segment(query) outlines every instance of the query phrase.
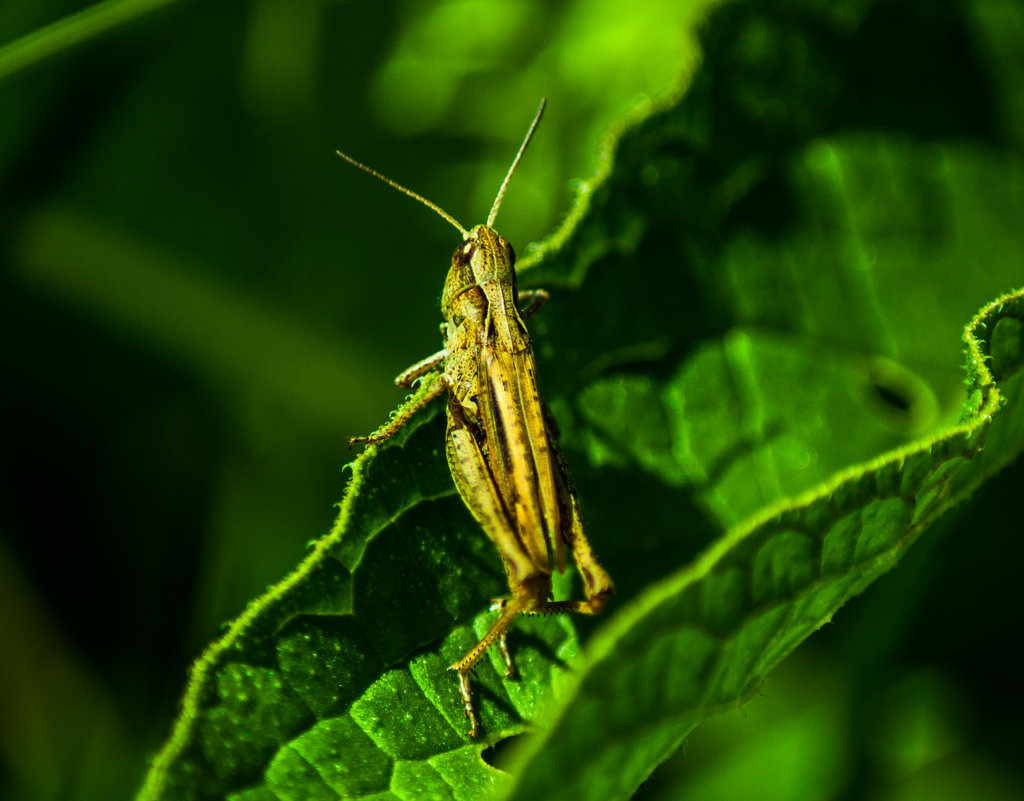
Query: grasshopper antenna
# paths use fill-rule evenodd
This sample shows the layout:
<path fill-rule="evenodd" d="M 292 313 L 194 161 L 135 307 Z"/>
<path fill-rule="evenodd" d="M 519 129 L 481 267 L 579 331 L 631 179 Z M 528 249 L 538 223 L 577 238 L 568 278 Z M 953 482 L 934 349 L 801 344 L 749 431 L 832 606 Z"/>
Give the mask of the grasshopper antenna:
<path fill-rule="evenodd" d="M 339 150 L 337 154 L 352 165 L 384 182 L 400 192 L 410 197 L 431 209 L 454 226 L 460 232 L 464 239 L 468 238 L 469 232 L 451 215 L 436 204 L 366 165 L 358 161 Z"/>
<path fill-rule="evenodd" d="M 537 128 L 546 106 L 546 98 L 543 99 L 520 148 L 498 192 L 486 223 L 488 227 L 492 227 L 501 204 L 508 184 Z"/>

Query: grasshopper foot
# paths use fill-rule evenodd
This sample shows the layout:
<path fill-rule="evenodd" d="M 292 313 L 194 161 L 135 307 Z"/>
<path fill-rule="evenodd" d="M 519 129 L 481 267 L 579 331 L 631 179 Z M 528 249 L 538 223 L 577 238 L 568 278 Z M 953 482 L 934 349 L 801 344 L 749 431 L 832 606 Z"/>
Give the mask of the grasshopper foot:
<path fill-rule="evenodd" d="M 459 677 L 459 686 L 460 694 L 466 716 L 470 723 L 470 728 L 468 732 L 468 737 L 472 739 L 479 735 L 479 726 L 474 712 L 470 687 L 468 671 L 463 673 L 460 669 L 458 673 Z M 453 665 L 450 669 L 457 669 Z"/>
<path fill-rule="evenodd" d="M 503 632 L 498 641 L 499 649 L 505 662 L 506 667 L 505 676 L 506 679 L 513 679 L 516 675 L 516 671 L 509 652 L 507 644 L 506 634 Z"/>

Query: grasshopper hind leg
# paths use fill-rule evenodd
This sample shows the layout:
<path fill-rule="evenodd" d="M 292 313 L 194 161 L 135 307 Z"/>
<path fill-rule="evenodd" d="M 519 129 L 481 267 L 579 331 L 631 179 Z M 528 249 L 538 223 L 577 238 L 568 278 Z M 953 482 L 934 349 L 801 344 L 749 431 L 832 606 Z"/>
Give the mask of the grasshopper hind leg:
<path fill-rule="evenodd" d="M 545 599 L 550 593 L 550 576 L 539 574 L 519 585 L 513 598 L 500 600 L 500 615 L 477 644 L 458 661 L 448 667 L 459 676 L 459 690 L 465 713 L 470 723 L 469 738 L 475 738 L 479 733 L 479 726 L 474 709 L 469 676 L 476 664 L 491 646 L 497 643 L 506 665 L 506 678 L 515 678 L 515 669 L 507 646 L 506 637 L 509 626 L 519 614 L 545 613 L 548 603 Z"/>
<path fill-rule="evenodd" d="M 500 615 L 477 644 L 460 659 L 448 668 L 458 674 L 460 696 L 466 716 L 470 723 L 469 737 L 474 738 L 481 732 L 473 704 L 470 675 L 474 667 L 492 645 L 497 644 L 506 666 L 505 678 L 512 679 L 517 674 L 507 645 L 508 629 L 515 618 L 521 615 L 540 615 L 574 613 L 593 615 L 601 612 L 612 592 L 610 581 L 585 600 L 561 601 L 547 601 L 551 591 L 551 581 L 549 576 L 540 574 L 521 584 L 513 598 L 500 600 Z"/>

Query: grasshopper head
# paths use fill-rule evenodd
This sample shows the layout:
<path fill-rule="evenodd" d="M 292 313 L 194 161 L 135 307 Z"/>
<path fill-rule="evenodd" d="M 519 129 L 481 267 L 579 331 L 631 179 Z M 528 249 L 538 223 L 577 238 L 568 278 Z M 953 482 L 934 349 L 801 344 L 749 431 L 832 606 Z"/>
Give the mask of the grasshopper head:
<path fill-rule="evenodd" d="M 454 301 L 466 291 L 494 281 L 515 283 L 515 253 L 510 243 L 492 228 L 486 225 L 477 225 L 469 231 L 465 239 L 455 250 L 442 296 L 442 309 L 447 313 Z"/>

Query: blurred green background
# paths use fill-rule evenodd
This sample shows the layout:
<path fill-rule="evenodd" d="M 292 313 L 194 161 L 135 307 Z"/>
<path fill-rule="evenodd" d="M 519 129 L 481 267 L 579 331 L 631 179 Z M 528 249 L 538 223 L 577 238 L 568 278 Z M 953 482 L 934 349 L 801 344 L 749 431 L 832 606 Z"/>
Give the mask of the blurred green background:
<path fill-rule="evenodd" d="M 469 227 L 482 220 L 541 96 L 550 100 L 545 121 L 507 196 L 497 226 L 519 249 L 549 233 L 569 207 L 574 180 L 593 173 L 603 132 L 625 113 L 671 90 L 697 57 L 693 31 L 711 3 L 511 2 L 337 2 L 262 0 L 247 3 L 117 2 L 88 7 L 44 0 L 6 0 L 0 8 L 0 318 L 4 375 L 0 499 L 0 796 L 6 799 L 113 798 L 129 796 L 169 730 L 190 661 L 248 601 L 296 565 L 308 541 L 327 531 L 345 484 L 346 437 L 375 429 L 401 397 L 391 378 L 439 345 L 437 301 L 456 235 L 447 223 L 337 159 L 339 147 L 432 199 Z M 1021 798 L 1021 721 L 1012 648 L 1021 629 L 1013 572 L 1021 557 L 1019 511 L 1008 507 L 1023 476 L 1019 467 L 985 488 L 969 509 L 931 533 L 900 566 L 799 651 L 743 711 L 713 719 L 640 792 L 645 798 Z M 930 71 L 907 41 L 890 66 L 927 79 Z"/>

